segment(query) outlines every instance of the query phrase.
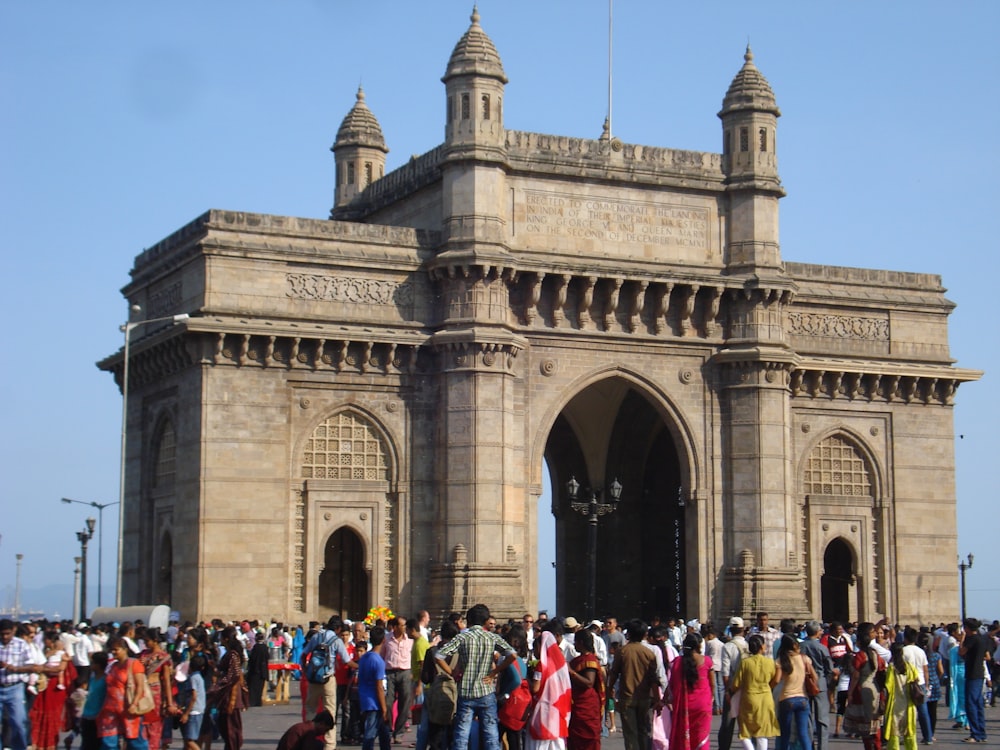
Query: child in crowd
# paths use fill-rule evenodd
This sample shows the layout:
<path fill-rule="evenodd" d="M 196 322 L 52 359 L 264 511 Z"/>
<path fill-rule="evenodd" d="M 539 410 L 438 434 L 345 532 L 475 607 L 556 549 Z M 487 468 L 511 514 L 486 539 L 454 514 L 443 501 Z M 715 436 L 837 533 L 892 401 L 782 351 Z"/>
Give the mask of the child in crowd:
<path fill-rule="evenodd" d="M 198 750 L 201 746 L 199 741 L 206 705 L 206 691 L 203 673 L 206 666 L 206 661 L 203 656 L 196 654 L 190 659 L 187 683 L 187 687 L 184 691 L 185 706 L 179 717 L 182 737 L 184 741 L 184 750 Z"/>
<path fill-rule="evenodd" d="M 102 743 L 101 739 L 98 735 L 97 719 L 103 707 L 107 691 L 105 677 L 109 656 L 107 652 L 98 651 L 91 654 L 90 658 L 91 664 L 90 679 L 79 721 L 81 738 L 82 736 L 81 750 L 100 750 Z"/>
<path fill-rule="evenodd" d="M 363 726 L 360 708 L 360 702 L 358 684 L 358 671 L 355 669 L 350 672 L 350 680 L 347 693 L 347 700 L 349 704 L 349 721 L 346 741 L 355 744 L 360 744 L 363 738 Z M 368 641 L 355 641 L 355 664 L 366 653 L 368 646 Z"/>

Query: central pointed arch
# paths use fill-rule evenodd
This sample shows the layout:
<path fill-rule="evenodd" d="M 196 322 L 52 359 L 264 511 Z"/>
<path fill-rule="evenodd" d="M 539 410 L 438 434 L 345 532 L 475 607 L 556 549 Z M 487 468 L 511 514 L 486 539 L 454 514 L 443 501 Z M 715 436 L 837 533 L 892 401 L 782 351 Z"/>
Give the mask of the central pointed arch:
<path fill-rule="evenodd" d="M 637 375 L 614 369 L 587 378 L 568 391 L 552 417 L 536 467 L 544 457 L 551 481 L 552 512 L 556 519 L 556 600 L 559 613 L 589 616 L 618 612 L 638 612 L 647 617 L 686 611 L 697 588 L 698 566 L 685 564 L 696 544 L 696 519 L 688 513 L 686 499 L 691 496 L 694 461 L 685 426 L 673 404 Z M 575 511 L 565 488 L 572 476 L 581 486 L 580 499 L 589 499 L 588 491 L 608 487 L 616 478 L 624 487 L 616 511 L 596 519 L 596 602 L 589 602 L 591 527 L 587 514 Z"/>

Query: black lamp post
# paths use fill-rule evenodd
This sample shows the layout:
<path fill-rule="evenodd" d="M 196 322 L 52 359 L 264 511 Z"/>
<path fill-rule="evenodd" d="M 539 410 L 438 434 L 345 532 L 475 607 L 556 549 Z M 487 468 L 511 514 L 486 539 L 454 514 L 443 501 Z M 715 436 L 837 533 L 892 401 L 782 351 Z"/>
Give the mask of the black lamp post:
<path fill-rule="evenodd" d="M 81 571 L 81 584 L 79 621 L 85 621 L 87 609 L 86 604 L 87 570 L 87 545 L 89 541 L 93 536 L 96 523 L 96 519 L 92 517 L 87 519 L 85 528 L 81 531 L 76 532 L 77 538 L 81 545 L 81 556 L 82 560 Z"/>
<path fill-rule="evenodd" d="M 116 505 L 120 505 L 119 501 L 108 503 L 100 503 L 93 501 L 81 501 L 63 497 L 60 502 L 68 504 L 74 503 L 88 505 L 97 508 L 99 512 L 98 530 L 99 540 L 98 583 L 98 607 L 103 606 L 102 590 L 103 570 L 103 509 Z"/>
<path fill-rule="evenodd" d="M 960 560 L 959 564 L 959 568 L 961 576 L 961 615 L 963 623 L 966 618 L 966 570 L 973 568 L 973 554 L 969 553 L 966 560 Z"/>
<path fill-rule="evenodd" d="M 589 489 L 589 500 L 578 500 L 580 485 L 572 476 L 566 486 L 572 510 L 586 516 L 588 521 L 588 583 L 587 606 L 590 621 L 596 617 L 597 557 L 597 526 L 599 517 L 615 512 L 623 487 L 616 478 L 607 489 L 609 501 L 605 502 L 601 499 L 604 492 L 603 488 Z"/>

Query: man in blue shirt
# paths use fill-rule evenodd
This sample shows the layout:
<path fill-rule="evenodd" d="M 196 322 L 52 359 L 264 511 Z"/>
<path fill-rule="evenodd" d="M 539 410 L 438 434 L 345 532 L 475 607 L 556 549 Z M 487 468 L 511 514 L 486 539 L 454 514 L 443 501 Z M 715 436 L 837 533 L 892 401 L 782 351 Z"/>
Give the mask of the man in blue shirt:
<path fill-rule="evenodd" d="M 363 725 L 362 750 L 373 750 L 376 736 L 379 740 L 380 750 L 390 750 L 391 742 L 389 726 L 391 717 L 387 704 L 385 687 L 386 673 L 385 662 L 381 654 L 385 637 L 385 630 L 381 627 L 374 627 L 369 634 L 370 650 L 361 657 L 358 667 L 358 682 L 359 704 Z"/>

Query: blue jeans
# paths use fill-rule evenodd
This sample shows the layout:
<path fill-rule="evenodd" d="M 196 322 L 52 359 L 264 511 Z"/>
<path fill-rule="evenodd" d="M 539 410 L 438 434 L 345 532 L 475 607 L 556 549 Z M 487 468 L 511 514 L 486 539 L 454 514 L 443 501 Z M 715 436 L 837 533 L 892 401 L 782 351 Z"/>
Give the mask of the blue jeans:
<path fill-rule="evenodd" d="M 779 702 L 778 719 L 781 734 L 779 744 L 781 748 L 789 748 L 792 744 L 793 730 L 803 750 L 812 750 L 812 741 L 810 725 L 810 717 L 809 700 L 803 696 L 784 699 Z"/>
<path fill-rule="evenodd" d="M 374 744 L 377 736 L 379 742 L 380 750 L 390 750 L 391 744 L 391 733 L 388 725 L 384 720 L 384 715 L 380 710 L 362 712 L 363 731 L 362 750 L 374 750 Z"/>
<path fill-rule="evenodd" d="M 987 739 L 986 734 L 983 690 L 984 678 L 972 679 L 966 678 L 965 683 L 965 708 L 968 719 L 970 734 L 976 740 L 983 741 Z"/>
<path fill-rule="evenodd" d="M 482 750 L 500 750 L 496 697 L 494 692 L 480 698 L 458 698 L 451 748 L 455 750 L 468 750 L 470 733 L 472 729 L 474 717 L 478 718 L 483 742 Z"/>
<path fill-rule="evenodd" d="M 25 750 L 28 744 L 26 725 L 27 716 L 25 708 L 25 682 L 18 682 L 11 685 L 0 686 L 0 714 L 6 721 L 10 735 L 10 750 Z"/>
<path fill-rule="evenodd" d="M 933 736 L 933 734 L 928 706 L 926 701 L 916 705 L 917 715 L 918 722 L 924 743 L 928 745 Z"/>

